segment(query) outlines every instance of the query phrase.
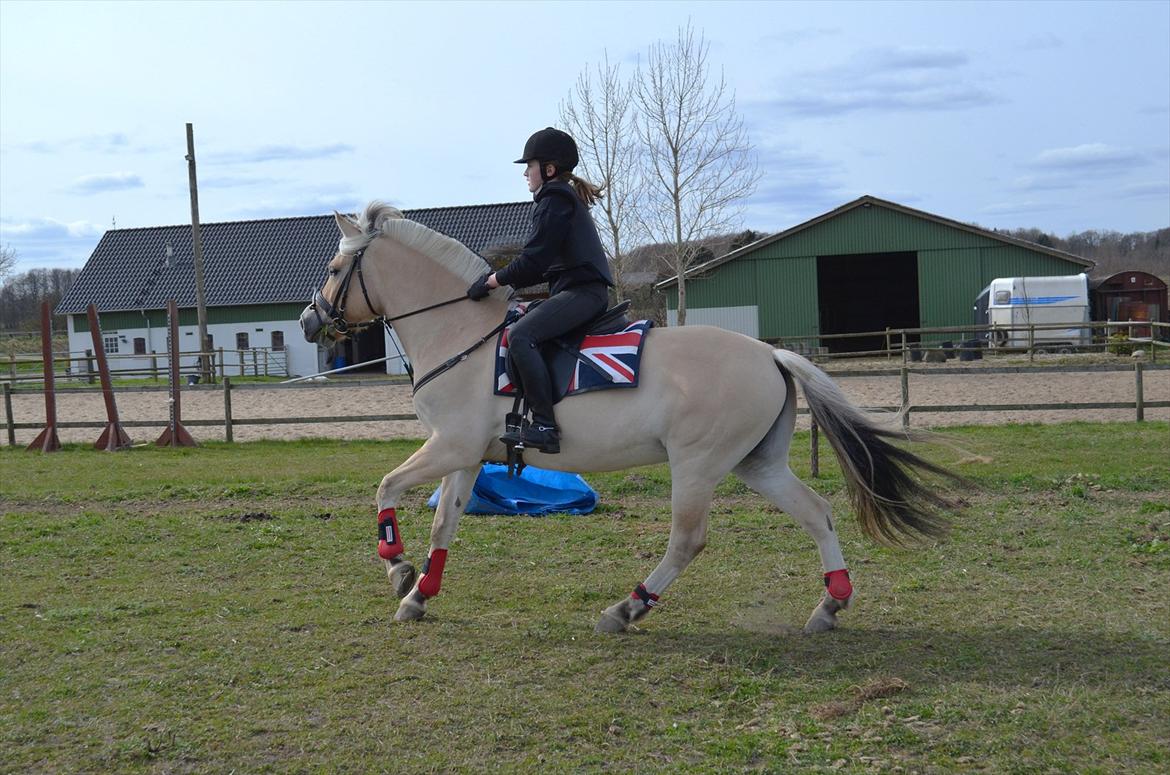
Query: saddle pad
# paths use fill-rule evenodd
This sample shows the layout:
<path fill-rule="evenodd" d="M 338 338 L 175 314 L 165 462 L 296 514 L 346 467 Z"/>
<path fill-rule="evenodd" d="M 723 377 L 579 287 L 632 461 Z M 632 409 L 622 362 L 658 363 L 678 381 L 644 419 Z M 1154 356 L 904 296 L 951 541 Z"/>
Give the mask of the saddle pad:
<path fill-rule="evenodd" d="M 550 347 L 546 345 L 545 352 L 569 368 L 559 368 L 549 365 L 554 380 L 553 389 L 555 396 L 562 397 L 598 390 L 637 387 L 641 355 L 647 332 L 653 325 L 652 320 L 637 320 L 616 333 L 585 336 L 579 347 L 580 354 L 594 366 L 587 365 L 554 345 Z M 504 396 L 514 396 L 517 392 L 506 371 L 509 326 L 499 335 L 494 375 L 494 394 Z"/>

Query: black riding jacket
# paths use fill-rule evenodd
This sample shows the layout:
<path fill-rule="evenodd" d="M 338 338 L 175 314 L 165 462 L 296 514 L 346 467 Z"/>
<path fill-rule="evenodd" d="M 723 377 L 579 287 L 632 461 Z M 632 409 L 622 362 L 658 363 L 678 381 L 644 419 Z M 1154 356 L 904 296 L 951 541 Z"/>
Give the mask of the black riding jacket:
<path fill-rule="evenodd" d="M 534 285 L 542 281 L 549 282 L 551 295 L 574 286 L 599 283 L 614 286 L 603 247 L 588 209 L 567 182 L 553 180 L 546 183 L 535 193 L 531 234 L 520 255 L 496 274 L 497 283 L 519 288 Z"/>

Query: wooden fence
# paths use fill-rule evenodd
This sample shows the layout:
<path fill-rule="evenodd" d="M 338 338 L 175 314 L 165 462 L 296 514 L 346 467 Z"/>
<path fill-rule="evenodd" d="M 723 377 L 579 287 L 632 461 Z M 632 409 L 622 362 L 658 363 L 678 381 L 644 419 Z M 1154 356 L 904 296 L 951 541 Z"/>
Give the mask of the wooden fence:
<path fill-rule="evenodd" d="M 914 413 L 995 412 L 1106 409 L 1132 410 L 1136 421 L 1144 421 L 1146 408 L 1170 408 L 1170 400 L 1145 400 L 1144 375 L 1149 370 L 1170 370 L 1170 364 L 1149 364 L 1138 361 L 1131 365 L 1087 365 L 1036 367 L 977 367 L 949 366 L 942 368 L 900 366 L 892 369 L 832 371 L 831 376 L 836 380 L 860 377 L 898 377 L 901 385 L 900 405 L 866 407 L 900 412 L 904 427 L 909 427 Z M 1133 400 L 1045 403 L 988 403 L 953 405 L 913 404 L 910 392 L 910 375 L 968 375 L 1130 372 L 1134 375 Z M 402 380 L 340 380 L 328 383 L 232 384 L 231 377 L 225 377 L 219 386 L 186 387 L 186 391 L 221 391 L 223 399 L 223 419 L 182 420 L 184 425 L 195 427 L 223 427 L 226 439 L 233 442 L 235 426 L 402 421 L 418 420 L 415 414 L 328 415 L 304 417 L 238 417 L 232 411 L 232 392 L 243 390 L 315 390 L 407 384 Z M 11 386 L 4 384 L 3 394 L 7 440 L 10 446 L 16 446 L 15 430 L 35 430 L 43 427 L 44 422 L 16 422 L 13 411 Z M 103 428 L 107 423 L 102 421 L 57 421 L 57 428 Z M 165 417 L 155 420 L 123 420 L 122 425 L 128 427 L 163 427 L 169 422 Z M 811 450 L 814 475 L 819 467 L 819 433 L 814 424 Z M 121 387 L 116 392 L 163 392 L 163 387 Z M 94 392 L 86 389 L 75 388 L 56 391 L 62 393 Z M 42 393 L 34 390 L 21 390 L 22 395 Z M 798 412 L 808 414 L 803 408 Z"/>

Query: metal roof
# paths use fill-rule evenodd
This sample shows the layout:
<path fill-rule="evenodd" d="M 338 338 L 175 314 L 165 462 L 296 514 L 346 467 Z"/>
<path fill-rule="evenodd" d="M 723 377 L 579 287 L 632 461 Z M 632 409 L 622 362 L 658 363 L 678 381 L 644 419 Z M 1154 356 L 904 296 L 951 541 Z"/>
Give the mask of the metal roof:
<path fill-rule="evenodd" d="M 688 278 L 711 270 L 727 262 L 836 217 L 850 210 L 864 206 L 877 206 L 1005 243 L 1023 247 L 1092 268 L 1095 263 L 1069 253 L 998 233 L 868 195 L 859 198 L 833 210 L 781 232 L 769 236 L 687 270 L 685 274 Z M 677 283 L 678 275 L 656 283 L 656 288 L 663 289 Z"/>
<path fill-rule="evenodd" d="M 323 281 L 327 261 L 336 251 L 339 235 L 332 215 L 201 224 L 206 302 L 211 307 L 298 302 L 308 300 L 311 290 Z M 167 300 L 174 298 L 180 307 L 195 307 L 195 294 L 192 229 L 189 225 L 107 230 L 76 280 L 57 306 L 56 314 L 82 313 L 91 302 L 102 312 L 165 308 Z M 404 216 L 455 239 L 482 255 L 487 249 L 526 242 L 531 224 L 531 201 L 496 204 L 404 210 Z"/>

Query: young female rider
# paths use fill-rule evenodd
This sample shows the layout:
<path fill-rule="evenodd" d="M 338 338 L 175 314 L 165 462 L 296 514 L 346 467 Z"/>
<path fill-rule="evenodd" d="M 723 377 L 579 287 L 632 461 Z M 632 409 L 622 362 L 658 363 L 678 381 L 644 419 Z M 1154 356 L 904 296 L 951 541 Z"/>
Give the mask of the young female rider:
<path fill-rule="evenodd" d="M 559 432 L 554 417 L 551 379 L 539 348 L 542 343 L 585 325 L 608 307 L 608 290 L 613 284 L 605 254 L 588 208 L 599 198 L 602 189 L 570 173 L 579 161 L 576 143 L 568 133 L 549 127 L 533 134 L 525 145 L 522 157 L 515 162 L 527 165 L 524 174 L 535 200 L 530 237 L 519 256 L 498 272 L 485 274 L 468 289 L 468 296 L 475 301 L 486 297 L 490 290 L 506 284 L 518 288 L 548 281 L 550 297 L 525 314 L 509 331 L 509 348 L 522 390 L 533 417 L 518 439 L 527 447 L 550 453 L 559 453 Z"/>

